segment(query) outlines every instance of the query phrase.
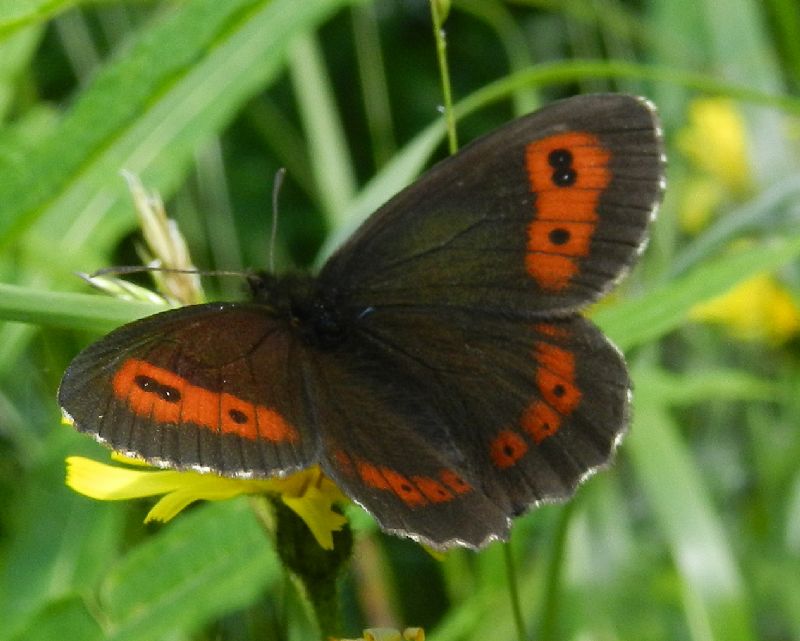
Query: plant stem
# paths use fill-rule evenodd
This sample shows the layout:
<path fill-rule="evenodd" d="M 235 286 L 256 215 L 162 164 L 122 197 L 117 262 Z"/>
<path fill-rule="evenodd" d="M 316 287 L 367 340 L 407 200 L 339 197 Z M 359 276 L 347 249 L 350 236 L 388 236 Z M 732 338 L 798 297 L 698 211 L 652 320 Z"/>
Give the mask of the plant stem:
<path fill-rule="evenodd" d="M 448 137 L 449 154 L 454 154 L 458 149 L 458 142 L 453 109 L 451 86 L 447 59 L 445 31 L 442 27 L 450 4 L 444 0 L 430 0 L 438 63 L 442 83 L 444 108 Z"/>
<path fill-rule="evenodd" d="M 507 582 L 513 617 L 519 641 L 526 641 L 525 625 L 522 615 L 515 564 L 512 548 L 510 541 L 503 544 L 503 550 L 505 562 Z"/>

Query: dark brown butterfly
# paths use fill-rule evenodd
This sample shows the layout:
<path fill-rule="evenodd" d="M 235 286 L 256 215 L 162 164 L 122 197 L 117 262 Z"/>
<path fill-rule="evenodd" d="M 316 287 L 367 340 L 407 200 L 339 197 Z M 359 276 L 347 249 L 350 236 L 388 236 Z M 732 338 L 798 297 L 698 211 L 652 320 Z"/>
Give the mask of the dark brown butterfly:
<path fill-rule="evenodd" d="M 508 534 L 511 517 L 538 503 L 570 497 L 579 482 L 608 461 L 629 420 L 630 382 L 621 353 L 578 311 L 607 292 L 639 255 L 664 187 L 664 160 L 660 130 L 652 105 L 644 99 L 621 95 L 590 95 L 564 100 L 507 124 L 439 164 L 373 214 L 316 276 L 267 276 L 253 281 L 253 301 L 210 303 L 164 312 L 119 328 L 78 355 L 63 376 L 58 400 L 77 428 L 117 450 L 159 465 L 250 478 L 282 474 L 318 463 L 351 498 L 373 514 L 383 528 L 443 548 L 457 544 L 476 548 Z"/>

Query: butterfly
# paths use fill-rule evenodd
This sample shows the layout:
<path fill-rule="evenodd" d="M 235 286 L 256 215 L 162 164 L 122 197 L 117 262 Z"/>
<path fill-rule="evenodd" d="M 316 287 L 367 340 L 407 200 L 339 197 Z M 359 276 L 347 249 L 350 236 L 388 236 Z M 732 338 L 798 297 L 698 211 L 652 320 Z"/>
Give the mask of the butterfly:
<path fill-rule="evenodd" d="M 116 450 L 161 466 L 249 478 L 282 475 L 316 464 L 385 529 L 441 549 L 457 545 L 475 548 L 508 536 L 511 518 L 542 502 L 567 499 L 588 475 L 607 464 L 629 421 L 631 385 L 622 354 L 580 311 L 610 289 L 640 255 L 665 186 L 662 135 L 653 104 L 642 98 L 610 93 L 569 98 L 515 120 L 477 140 L 434 167 L 376 211 L 315 275 L 267 274 L 251 279 L 252 301 L 214 302 L 165 311 L 120 327 L 80 353 L 67 368 L 58 392 L 60 406 L 76 427 Z"/>

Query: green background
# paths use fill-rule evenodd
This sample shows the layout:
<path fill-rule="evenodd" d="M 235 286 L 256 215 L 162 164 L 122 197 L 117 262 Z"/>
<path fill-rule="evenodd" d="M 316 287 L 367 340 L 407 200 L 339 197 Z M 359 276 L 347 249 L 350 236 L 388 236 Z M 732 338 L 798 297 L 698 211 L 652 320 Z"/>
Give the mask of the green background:
<path fill-rule="evenodd" d="M 65 455 L 105 456 L 99 447 L 62 426 L 54 392 L 68 360 L 99 333 L 148 312 L 148 306 L 86 295 L 74 272 L 135 263 L 136 221 L 120 170 L 132 171 L 163 195 L 201 268 L 237 269 L 267 265 L 272 176 L 286 166 L 276 258 L 279 267 L 315 265 L 371 211 L 445 153 L 441 91 L 429 5 L 422 0 L 187 0 L 180 2 L 89 2 L 49 0 L 0 0 L 0 319 L 0 387 L 0 640 L 311 639 L 306 613 L 245 501 L 198 506 L 164 526 L 142 526 L 147 501 L 101 504 L 70 492 L 63 484 Z M 625 351 L 635 380 L 634 423 L 612 469 L 592 479 L 567 506 L 545 506 L 517 520 L 512 543 L 526 628 L 535 639 L 800 639 L 800 354 L 796 337 L 779 343 L 736 340 L 725 329 L 688 321 L 687 310 L 768 269 L 796 299 L 799 282 L 795 259 L 800 252 L 800 98 L 800 6 L 793 0 L 506 0 L 455 1 L 445 26 L 460 140 L 465 141 L 539 105 L 573 93 L 614 90 L 647 95 L 660 107 L 670 160 L 667 197 L 640 266 L 594 317 Z M 438 562 L 413 543 L 380 535 L 356 512 L 356 558 L 341 585 L 346 634 L 354 637 L 369 624 L 423 625 L 433 641 L 515 638 L 502 549 L 495 544 L 479 554 L 457 550 Z M 679 226 L 689 186 L 698 169 L 676 144 L 694 98 L 728 96 L 744 117 L 750 185 L 739 194 L 726 192 L 710 225 L 691 235 Z M 237 297 L 242 287 L 229 279 L 207 285 L 215 294 Z"/>

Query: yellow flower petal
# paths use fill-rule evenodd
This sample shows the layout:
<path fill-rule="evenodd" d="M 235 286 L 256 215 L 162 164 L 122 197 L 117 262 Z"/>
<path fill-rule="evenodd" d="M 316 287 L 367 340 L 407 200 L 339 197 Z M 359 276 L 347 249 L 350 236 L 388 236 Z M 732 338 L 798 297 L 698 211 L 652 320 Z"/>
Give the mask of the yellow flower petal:
<path fill-rule="evenodd" d="M 340 530 L 347 521 L 345 517 L 332 509 L 334 503 L 345 502 L 346 498 L 334 483 L 323 474 L 319 468 L 316 467 L 275 482 L 281 485 L 280 497 L 284 504 L 295 512 L 306 524 L 321 547 L 328 550 L 333 549 L 333 532 Z"/>
<path fill-rule="evenodd" d="M 688 182 L 684 187 L 679 213 L 681 229 L 689 234 L 697 234 L 707 226 L 720 205 L 724 201 L 725 189 L 721 183 L 707 178 L 702 178 Z"/>
<path fill-rule="evenodd" d="M 376 628 L 364 629 L 362 638 L 356 639 L 340 639 L 337 641 L 425 641 L 424 629 L 416 627 L 410 627 L 403 630 L 402 635 L 399 630 L 392 628 Z"/>
<path fill-rule="evenodd" d="M 176 476 L 172 489 L 159 500 L 146 516 L 145 522 L 158 521 L 166 522 L 172 518 L 192 503 L 199 500 L 225 500 L 243 494 L 266 493 L 272 491 L 272 483 L 269 479 L 264 481 L 233 479 L 211 474 L 202 474 L 194 472 L 174 472 Z"/>
<path fill-rule="evenodd" d="M 761 341 L 777 345 L 783 343 L 800 331 L 800 311 L 788 291 L 784 288 L 772 277 L 766 274 L 762 274 L 744 281 L 725 294 L 693 308 L 690 312 L 690 317 L 695 320 L 722 324 L 727 328 L 731 335 L 739 339 L 751 341 Z"/>
<path fill-rule="evenodd" d="M 167 471 L 149 471 L 135 470 L 108 465 L 82 457 L 67 457 L 67 485 L 74 490 L 89 497 L 101 500 L 119 500 L 149 496 L 171 491 L 174 484 L 172 479 L 177 472 Z"/>
<path fill-rule="evenodd" d="M 203 474 L 191 471 L 157 470 L 152 468 L 134 469 L 105 464 L 81 457 L 68 457 L 67 462 L 67 485 L 77 492 L 98 500 L 120 500 L 163 495 L 146 516 L 145 521 L 168 521 L 193 502 L 200 500 L 224 500 L 243 494 L 275 494 L 305 522 L 323 549 L 333 549 L 333 532 L 340 530 L 348 520 L 333 509 L 333 504 L 347 500 L 337 486 L 316 467 L 293 474 L 286 478 L 256 480 L 228 478 L 213 474 Z M 141 461 L 133 460 L 134 464 L 141 466 Z"/>
<path fill-rule="evenodd" d="M 744 120 L 732 100 L 721 98 L 709 98 L 692 101 L 689 110 L 689 125 L 677 135 L 677 143 L 682 152 L 695 163 L 698 168 L 722 183 L 728 189 L 740 192 L 747 191 L 750 183 L 750 175 L 747 159 L 746 129 Z"/>
<path fill-rule="evenodd" d="M 688 233 L 696 233 L 706 226 L 712 217 L 726 201 L 733 201 L 746 195 L 751 186 L 747 152 L 746 128 L 744 120 L 733 101 L 719 98 L 697 99 L 689 105 L 688 124 L 677 134 L 677 144 L 695 169 L 686 180 L 680 210 L 681 227 Z"/>
<path fill-rule="evenodd" d="M 372 628 L 364 630 L 363 635 L 364 641 L 402 641 L 401 631 L 389 628 Z"/>
<path fill-rule="evenodd" d="M 304 521 L 321 547 L 328 550 L 333 549 L 333 532 L 341 529 L 347 521 L 346 517 L 333 511 L 331 500 L 317 488 L 310 488 L 306 496 L 299 498 L 292 498 L 285 495 L 281 496 L 282 501 Z"/>

